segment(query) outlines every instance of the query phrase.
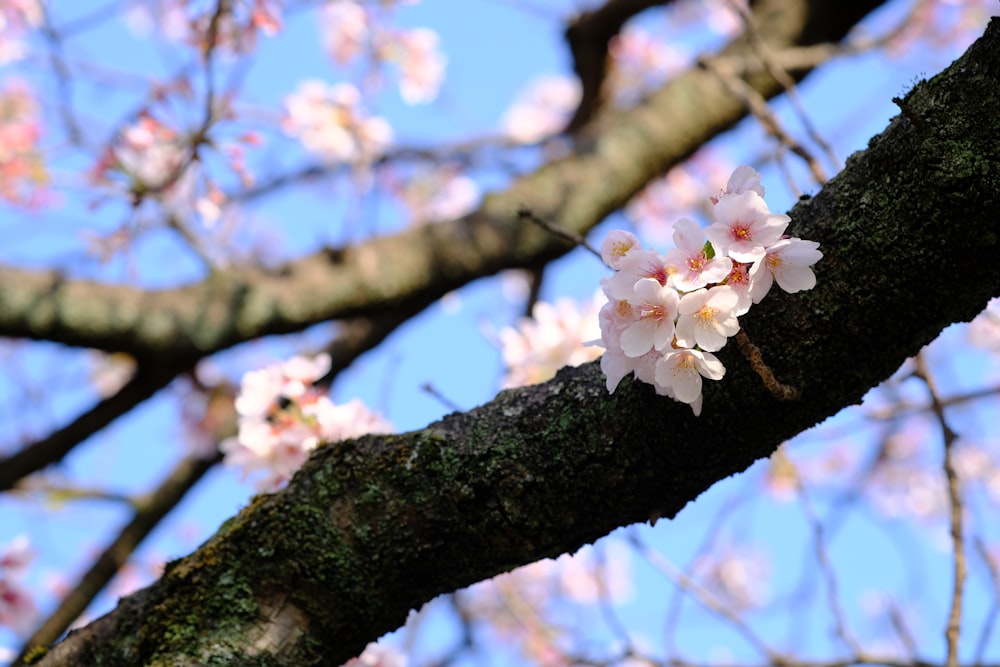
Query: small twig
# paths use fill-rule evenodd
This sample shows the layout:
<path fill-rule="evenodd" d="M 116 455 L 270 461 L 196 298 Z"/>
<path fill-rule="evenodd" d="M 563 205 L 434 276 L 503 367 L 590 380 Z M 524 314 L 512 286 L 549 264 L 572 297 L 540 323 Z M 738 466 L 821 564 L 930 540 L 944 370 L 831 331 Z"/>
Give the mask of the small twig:
<path fill-rule="evenodd" d="M 950 530 L 954 555 L 953 569 L 954 579 L 951 608 L 944 632 L 947 645 L 947 667 L 955 667 L 959 665 L 958 652 L 961 629 L 963 592 L 967 570 L 963 536 L 963 502 L 961 494 L 961 484 L 954 466 L 953 455 L 953 446 L 958 437 L 948 423 L 944 411 L 944 406 L 939 397 L 934 379 L 930 372 L 923 351 L 915 357 L 916 367 L 913 375 L 925 381 L 932 403 L 932 411 L 936 417 L 941 429 L 944 442 L 944 455 L 943 466 L 946 478 L 950 508 Z"/>
<path fill-rule="evenodd" d="M 428 382 L 427 382 L 420 385 L 420 389 L 434 398 L 447 408 L 455 412 L 459 412 L 463 411 L 463 408 L 445 396 L 436 388 Z"/>
<path fill-rule="evenodd" d="M 910 656 L 916 658 L 919 654 L 918 648 L 914 639 L 907 627 L 900 611 L 895 604 L 890 604 L 888 611 L 889 619 L 894 630 L 905 647 Z"/>
<path fill-rule="evenodd" d="M 539 217 L 527 207 L 522 205 L 518 208 L 517 215 L 520 220 L 528 220 L 536 224 L 545 230 L 578 246 L 582 247 L 600 259 L 601 257 L 600 253 L 591 246 L 585 238 L 558 226 Z"/>
<path fill-rule="evenodd" d="M 729 606 L 695 581 L 662 555 L 641 541 L 635 533 L 628 535 L 628 540 L 653 568 L 660 572 L 686 593 L 696 602 L 707 610 L 728 621 L 737 632 L 754 648 L 771 661 L 771 665 L 785 665 L 786 658 L 773 649 Z"/>
<path fill-rule="evenodd" d="M 800 396 L 800 391 L 796 388 L 782 383 L 776 379 L 772 371 L 764 361 L 760 349 L 751 342 L 744 329 L 740 329 L 736 335 L 736 340 L 741 351 L 750 363 L 751 367 L 761 378 L 765 386 L 777 399 L 786 401 L 797 400 Z"/>
<path fill-rule="evenodd" d="M 22 665 L 26 655 L 36 647 L 50 645 L 57 640 L 110 581 L 151 531 L 158 526 L 166 514 L 176 506 L 202 477 L 216 464 L 221 461 L 221 453 L 209 459 L 190 457 L 181 460 L 153 492 L 146 496 L 136 498 L 133 504 L 138 507 L 131 520 L 99 556 L 73 589 L 62 601 L 59 606 L 25 643 L 20 654 L 13 664 Z"/>
<path fill-rule="evenodd" d="M 840 168 L 840 163 L 836 156 L 830 143 L 824 139 L 810 119 L 806 110 L 800 99 L 795 81 L 784 68 L 779 65 L 772 51 L 760 34 L 753 16 L 747 7 L 740 3 L 731 1 L 730 5 L 733 10 L 739 13 L 744 23 L 752 47 L 767 71 L 784 89 L 787 97 L 807 134 L 812 140 L 826 155 L 828 163 L 836 169 Z"/>
<path fill-rule="evenodd" d="M 821 165 L 808 149 L 786 132 L 770 109 L 765 98 L 751 86 L 722 67 L 715 59 L 703 57 L 697 61 L 700 66 L 716 75 L 728 92 L 745 104 L 747 108 L 758 120 L 766 132 L 803 160 L 808 167 L 814 179 L 821 185 L 826 183 L 828 179 Z"/>
<path fill-rule="evenodd" d="M 846 616 L 840 602 L 840 598 L 836 576 L 828 556 L 823 524 L 812 506 L 803 483 L 796 477 L 796 489 L 799 496 L 802 509 L 813 533 L 813 544 L 820 573 L 824 583 L 837 637 L 856 655 L 861 655 L 863 651 L 848 629 Z"/>
<path fill-rule="evenodd" d="M 973 542 L 976 549 L 987 568 L 994 592 L 994 599 L 984 621 L 974 657 L 975 664 L 983 664 L 984 657 L 993 629 L 1000 614 L 1000 572 L 982 540 L 977 536 Z"/>

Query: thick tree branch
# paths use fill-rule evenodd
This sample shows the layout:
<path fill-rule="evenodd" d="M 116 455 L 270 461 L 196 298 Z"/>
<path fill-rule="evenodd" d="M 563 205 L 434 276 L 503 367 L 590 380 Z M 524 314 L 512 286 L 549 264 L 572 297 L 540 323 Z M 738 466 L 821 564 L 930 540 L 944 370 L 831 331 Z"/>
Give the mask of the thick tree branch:
<path fill-rule="evenodd" d="M 56 641 L 77 618 L 83 613 L 94 598 L 113 578 L 143 540 L 213 466 L 221 460 L 221 455 L 209 459 L 190 457 L 181 460 L 153 492 L 138 502 L 140 506 L 129 523 L 122 528 L 119 534 L 97 558 L 89 570 L 82 576 L 73 589 L 62 601 L 59 607 L 29 639 L 25 646 L 45 645 Z M 23 653 L 16 659 L 14 664 L 21 664 L 25 657 Z"/>
<path fill-rule="evenodd" d="M 725 379 L 706 388 L 704 415 L 695 419 L 687 407 L 656 396 L 650 387 L 627 381 L 610 397 L 596 364 L 565 370 L 546 384 L 501 393 L 492 403 L 408 434 L 365 438 L 320 447 L 284 492 L 258 497 L 194 554 L 171 564 L 157 584 L 123 600 L 116 610 L 57 645 L 39 664 L 168 665 L 221 664 L 290 665 L 339 664 L 360 651 L 366 642 L 399 625 L 410 609 L 442 593 L 536 559 L 571 551 L 621 525 L 674 514 L 711 485 L 769 454 L 783 441 L 853 403 L 951 322 L 971 319 L 1000 288 L 1000 129 L 982 120 L 1000 104 L 1000 20 L 994 19 L 984 37 L 947 71 L 911 91 L 904 103 L 921 127 L 900 116 L 815 197 L 794 207 L 792 233 L 821 242 L 826 255 L 817 268 L 819 284 L 811 293 L 771 295 L 747 315 L 743 323 L 780 379 L 801 388 L 801 401 L 777 402 L 732 345 L 719 353 L 729 370 Z"/>
<path fill-rule="evenodd" d="M 419 309 L 462 285 L 506 268 L 533 266 L 566 253 L 573 246 L 517 218 L 516 211 L 523 205 L 560 228 L 581 236 L 624 203 L 651 180 L 745 116 L 744 104 L 731 96 L 712 74 L 695 69 L 675 79 L 641 105 L 626 111 L 608 110 L 582 131 L 575 152 L 515 181 L 506 191 L 489 195 L 479 210 L 462 220 L 415 228 L 339 250 L 328 250 L 297 260 L 276 271 L 251 269 L 221 272 L 200 283 L 174 289 L 154 291 L 66 278 L 56 274 L 0 266 L 0 335 L 38 339 L 129 353 L 141 360 L 155 357 L 159 361 L 200 356 L 264 335 L 292 332 L 321 321 L 370 315 L 404 303 Z M 875 0 L 823 1 L 762 0 L 754 5 L 760 35 L 773 50 L 839 40 L 863 15 L 881 3 Z M 780 94 L 781 86 L 764 72 L 749 76 L 750 86 L 767 98 Z M 752 58 L 752 49 L 742 38 L 723 50 L 726 57 Z"/>

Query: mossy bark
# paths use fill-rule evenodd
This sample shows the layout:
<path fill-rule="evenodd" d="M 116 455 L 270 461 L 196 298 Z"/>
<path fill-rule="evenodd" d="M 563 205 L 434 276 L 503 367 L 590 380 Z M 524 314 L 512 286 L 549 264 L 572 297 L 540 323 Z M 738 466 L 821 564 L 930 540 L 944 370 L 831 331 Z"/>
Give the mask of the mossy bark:
<path fill-rule="evenodd" d="M 74 634 L 40 659 L 39 664 L 136 665 L 336 665 L 361 651 L 366 642 L 401 624 L 409 610 L 438 595 L 533 560 L 571 551 L 621 525 L 674 514 L 713 483 L 742 470 L 792 436 L 856 401 L 948 324 L 973 317 L 1000 288 L 1000 26 L 995 18 L 983 38 L 942 74 L 915 87 L 902 103 L 905 111 L 816 196 L 793 208 L 791 233 L 821 242 L 825 257 L 817 267 L 818 287 L 799 295 L 773 294 L 744 318 L 743 325 L 781 380 L 801 390 L 800 401 L 776 402 L 732 345 L 722 352 L 728 376 L 706 387 L 704 415 L 695 419 L 687 407 L 656 396 L 647 386 L 627 381 L 609 396 L 596 363 L 564 371 L 546 384 L 503 392 L 491 403 L 408 434 L 365 438 L 320 447 L 284 492 L 257 498 L 192 555 L 170 564 L 160 582 L 122 601 L 115 611 Z"/>

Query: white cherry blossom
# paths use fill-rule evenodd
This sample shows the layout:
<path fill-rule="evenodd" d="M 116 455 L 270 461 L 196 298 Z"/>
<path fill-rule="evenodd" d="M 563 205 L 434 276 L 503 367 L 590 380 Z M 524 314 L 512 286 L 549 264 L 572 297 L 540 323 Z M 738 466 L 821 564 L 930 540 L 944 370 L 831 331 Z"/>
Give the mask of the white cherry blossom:
<path fill-rule="evenodd" d="M 779 239 L 779 241 L 767 248 L 765 257 L 757 262 L 751 270 L 752 282 L 750 293 L 754 303 L 759 303 L 768 292 L 775 281 L 784 292 L 792 293 L 812 289 L 817 281 L 810 267 L 822 258 L 818 243 L 795 238 Z"/>
<path fill-rule="evenodd" d="M 772 214 L 764 201 L 757 192 L 752 190 L 720 198 L 712 211 L 716 221 L 705 230 L 706 236 L 713 246 L 717 255 L 726 255 L 736 262 L 754 262 L 763 257 L 767 247 L 779 240 L 790 220 L 788 216 L 780 214 Z"/>
<path fill-rule="evenodd" d="M 680 315 L 676 328 L 678 345 L 685 347 L 692 347 L 696 345 L 707 351 L 717 351 L 724 346 L 728 338 L 736 334 L 740 327 L 734 311 L 739 297 L 733 289 L 727 286 L 717 286 L 709 289 L 702 289 L 686 294 L 680 301 L 678 308 Z"/>

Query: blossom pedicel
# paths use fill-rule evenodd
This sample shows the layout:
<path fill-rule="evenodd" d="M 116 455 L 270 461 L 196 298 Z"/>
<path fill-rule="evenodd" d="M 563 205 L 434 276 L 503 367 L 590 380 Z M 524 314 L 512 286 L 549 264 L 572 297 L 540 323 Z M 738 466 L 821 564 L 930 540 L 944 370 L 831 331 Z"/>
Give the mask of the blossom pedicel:
<path fill-rule="evenodd" d="M 818 243 L 785 236 L 790 217 L 769 212 L 758 172 L 745 165 L 735 169 L 724 192 L 712 198 L 714 222 L 703 231 L 692 220 L 682 219 L 673 224 L 675 248 L 664 254 L 643 247 L 636 236 L 624 230 L 612 230 L 601 245 L 602 260 L 616 272 L 600 281 L 608 301 L 600 312 L 601 341 L 606 350 L 600 361 L 610 393 L 629 372 L 639 380 L 652 384 L 657 393 L 691 405 L 695 415 L 700 414 L 702 402 L 702 378 L 721 380 L 726 369 L 713 354 L 741 329 L 737 318 L 747 312 L 753 303 L 759 303 L 775 282 L 789 294 L 813 288 L 816 279 L 810 267 L 822 257 Z"/>

